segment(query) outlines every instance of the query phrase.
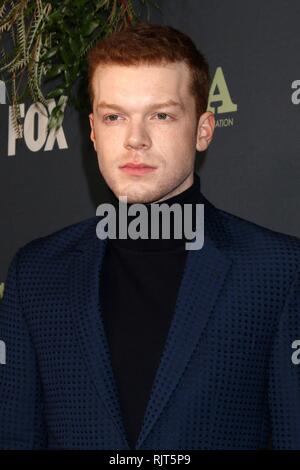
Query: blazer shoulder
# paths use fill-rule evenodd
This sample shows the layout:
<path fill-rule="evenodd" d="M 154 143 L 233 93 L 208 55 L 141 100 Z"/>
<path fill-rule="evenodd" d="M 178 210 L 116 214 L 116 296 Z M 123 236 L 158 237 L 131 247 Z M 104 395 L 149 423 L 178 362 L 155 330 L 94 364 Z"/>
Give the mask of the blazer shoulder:
<path fill-rule="evenodd" d="M 221 221 L 231 246 L 237 250 L 240 250 L 246 253 L 265 257 L 272 257 L 279 258 L 292 259 L 300 267 L 300 239 L 296 236 L 280 232 L 266 227 L 254 222 L 250 221 L 226 211 L 215 207 L 218 215 Z"/>
<path fill-rule="evenodd" d="M 47 235 L 32 240 L 24 245 L 18 250 L 22 257 L 23 260 L 32 259 L 38 260 L 63 259 L 65 255 L 72 253 L 80 242 L 91 234 L 96 229 L 97 217 L 95 216 L 61 228 Z"/>

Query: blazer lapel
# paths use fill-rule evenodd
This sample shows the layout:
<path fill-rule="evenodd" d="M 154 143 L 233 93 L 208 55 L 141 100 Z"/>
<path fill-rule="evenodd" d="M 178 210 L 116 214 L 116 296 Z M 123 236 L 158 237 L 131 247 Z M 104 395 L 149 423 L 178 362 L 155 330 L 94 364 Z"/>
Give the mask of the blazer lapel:
<path fill-rule="evenodd" d="M 143 421 L 141 430 L 134 449 L 140 449 L 163 410 L 182 375 L 212 313 L 216 301 L 220 293 L 232 262 L 222 249 L 227 240 L 220 216 L 212 205 L 201 195 L 201 202 L 205 204 L 205 236 L 203 249 L 188 252 L 184 271 L 178 295 L 175 309 L 159 366 L 156 373 Z M 89 229 L 89 234 L 78 244 L 71 262 L 69 275 L 70 303 L 74 319 L 75 329 L 86 365 L 100 398 L 106 407 L 124 443 L 124 448 L 130 449 L 126 436 L 115 380 L 110 359 L 108 343 L 103 324 L 99 294 L 100 271 L 108 240 L 99 240 L 96 235 L 96 227 L 99 217 L 95 217 L 95 221 Z"/>
<path fill-rule="evenodd" d="M 209 318 L 212 313 L 216 301 L 220 293 L 232 261 L 217 247 L 216 238 L 220 233 L 223 238 L 222 242 L 226 241 L 225 232 L 215 208 L 201 194 L 205 215 L 205 225 L 204 244 L 201 250 L 188 251 L 185 267 L 173 317 L 171 323 L 161 360 L 156 374 L 141 429 L 135 448 L 139 449 L 147 437 L 164 408 L 182 375 L 194 350 L 202 335 Z"/>
<path fill-rule="evenodd" d="M 107 240 L 101 240 L 97 238 L 96 231 L 96 224 L 100 217 L 95 217 L 95 223 L 90 227 L 88 236 L 80 242 L 75 252 L 70 266 L 69 279 L 69 286 L 70 304 L 74 319 L 75 329 L 82 352 L 82 354 L 86 362 L 87 368 L 100 398 L 103 402 L 111 416 L 122 439 L 126 448 L 130 448 L 126 438 L 117 391 L 116 385 L 111 364 L 107 339 L 102 318 L 99 294 L 100 271 L 107 244 Z"/>

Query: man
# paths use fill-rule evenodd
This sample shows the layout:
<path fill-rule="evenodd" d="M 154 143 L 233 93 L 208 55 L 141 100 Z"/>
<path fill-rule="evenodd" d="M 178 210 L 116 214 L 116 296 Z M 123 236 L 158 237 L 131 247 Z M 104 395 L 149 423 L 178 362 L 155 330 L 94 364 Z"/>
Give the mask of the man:
<path fill-rule="evenodd" d="M 209 86 L 208 66 L 204 58 L 187 36 L 172 28 L 142 23 L 110 36 L 96 46 L 89 55 L 89 82 L 92 110 L 90 115 L 91 137 L 97 154 L 100 170 L 111 192 L 111 205 L 119 216 L 124 196 L 130 211 L 136 202 L 146 207 L 147 223 L 154 226 L 150 208 L 191 205 L 193 228 L 197 225 L 198 208 L 204 206 L 204 245 L 199 249 L 186 251 L 186 236 L 177 237 L 175 215 L 170 223 L 170 237 L 147 238 L 115 237 L 99 238 L 97 229 L 102 218 L 97 216 L 31 242 L 20 249 L 12 260 L 0 313 L 0 336 L 6 347 L 6 363 L 0 366 L 0 448 L 5 449 L 225 449 L 257 449 L 267 447 L 271 435 L 273 449 L 300 449 L 300 367 L 297 354 L 300 335 L 300 302 L 299 277 L 300 241 L 249 222 L 214 207 L 201 193 L 199 177 L 194 171 L 195 150 L 205 151 L 213 137 L 214 115 L 206 111 Z"/>

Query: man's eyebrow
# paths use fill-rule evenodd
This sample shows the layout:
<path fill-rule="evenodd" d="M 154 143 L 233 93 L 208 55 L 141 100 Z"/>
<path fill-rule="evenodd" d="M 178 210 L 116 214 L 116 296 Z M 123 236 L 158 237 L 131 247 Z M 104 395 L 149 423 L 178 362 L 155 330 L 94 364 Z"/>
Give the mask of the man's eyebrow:
<path fill-rule="evenodd" d="M 173 107 L 175 106 L 180 108 L 183 110 L 186 108 L 180 103 L 170 99 L 170 100 L 164 102 L 158 103 L 154 103 L 149 106 L 148 109 L 153 109 L 169 107 Z M 97 105 L 97 109 L 100 108 L 106 108 L 123 111 L 123 108 L 120 106 L 112 103 L 108 103 L 104 101 L 99 101 L 101 102 Z"/>

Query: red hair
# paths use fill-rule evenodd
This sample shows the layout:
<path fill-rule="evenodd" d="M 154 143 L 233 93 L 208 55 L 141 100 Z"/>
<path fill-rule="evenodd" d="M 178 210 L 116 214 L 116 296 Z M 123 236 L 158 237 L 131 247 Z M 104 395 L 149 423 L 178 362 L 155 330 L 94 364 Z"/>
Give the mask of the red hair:
<path fill-rule="evenodd" d="M 100 65 L 105 65 L 114 64 L 127 66 L 144 64 L 151 65 L 157 65 L 166 63 L 183 62 L 189 67 L 191 79 L 190 82 L 190 92 L 195 98 L 197 121 L 200 115 L 207 110 L 210 81 L 209 67 L 205 58 L 192 41 L 187 35 L 169 26 L 140 22 L 135 25 L 130 25 L 120 31 L 117 31 L 107 36 L 93 47 L 88 54 L 88 88 L 91 104 L 94 98 L 92 82 L 96 68 Z"/>

